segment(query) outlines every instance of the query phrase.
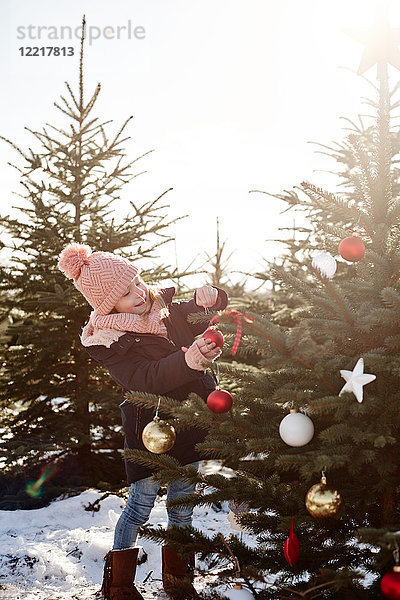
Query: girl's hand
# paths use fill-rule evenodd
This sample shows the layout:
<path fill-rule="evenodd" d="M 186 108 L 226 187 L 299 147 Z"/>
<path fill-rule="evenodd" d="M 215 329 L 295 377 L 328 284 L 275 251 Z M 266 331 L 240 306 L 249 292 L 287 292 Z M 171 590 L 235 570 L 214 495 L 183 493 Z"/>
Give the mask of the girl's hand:
<path fill-rule="evenodd" d="M 200 338 L 193 342 L 193 343 L 189 348 L 183 347 L 181 348 L 185 355 L 185 361 L 190 368 L 197 370 L 204 370 L 203 365 L 204 361 L 214 361 L 221 353 L 221 349 L 217 347 L 215 343 L 208 339 Z"/>
<path fill-rule="evenodd" d="M 218 290 L 212 286 L 206 285 L 196 290 L 195 301 L 198 306 L 206 307 L 210 307 L 214 305 L 217 301 L 218 295 Z"/>

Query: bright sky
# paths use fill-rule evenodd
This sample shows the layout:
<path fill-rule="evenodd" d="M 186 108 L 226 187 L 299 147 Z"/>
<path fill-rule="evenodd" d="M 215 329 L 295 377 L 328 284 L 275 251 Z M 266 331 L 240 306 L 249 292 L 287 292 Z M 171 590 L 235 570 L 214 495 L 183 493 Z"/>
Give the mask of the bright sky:
<path fill-rule="evenodd" d="M 282 247 L 266 240 L 283 236 L 278 227 L 292 225 L 293 213 L 279 215 L 283 207 L 278 200 L 262 194 L 248 194 L 253 188 L 278 193 L 308 179 L 334 191 L 335 179 L 317 170 L 333 168 L 334 163 L 318 154 L 310 140 L 327 144 L 343 137 L 341 116 L 353 118 L 366 111 L 360 97 L 370 95 L 372 87 L 355 74 L 364 48 L 345 34 L 342 27 L 368 27 L 374 19 L 376 0 L 169 0 L 82 0 L 73 2 L 65 0 L 2 0 L 0 4 L 0 38 L 2 94 L 0 98 L 1 134 L 25 149 L 32 144 L 32 137 L 23 127 L 40 129 L 45 122 L 62 123 L 54 104 L 65 91 L 65 80 L 77 89 L 79 42 L 66 40 L 65 45 L 75 47 L 75 57 L 21 57 L 18 50 L 20 46 L 62 45 L 61 41 L 49 40 L 43 32 L 41 40 L 17 39 L 17 27 L 34 26 L 33 34 L 36 38 L 38 26 L 79 26 L 84 11 L 88 27 L 127 26 L 145 28 L 137 32 L 145 39 L 128 39 L 124 31 L 119 40 L 101 38 L 86 46 L 85 76 L 87 97 L 101 81 L 102 89 L 95 112 L 103 120 L 114 118 L 115 131 L 131 113 L 134 117 L 126 150 L 132 159 L 152 148 L 156 151 L 138 163 L 138 170 L 148 170 L 126 188 L 122 202 L 115 206 L 117 214 L 123 214 L 131 197 L 136 202 L 153 199 L 169 187 L 170 216 L 191 215 L 176 226 L 176 244 L 179 267 L 183 268 L 194 259 L 215 250 L 216 216 L 220 217 L 222 239 L 227 239 L 227 250 L 235 251 L 231 261 L 232 269 L 255 271 L 262 267 L 262 256 L 270 259 L 280 253 Z M 17 198 L 10 193 L 19 190 L 17 174 L 6 162 L 19 160 L 6 144 L 0 142 L 1 213 L 6 215 Z M 389 14 L 392 27 L 400 27 L 400 3 L 391 2 Z M 175 250 L 173 242 L 163 247 L 161 262 L 175 264 Z M 376 68 L 371 68 L 365 75 L 375 83 Z M 390 67 L 392 83 L 398 80 L 398 72 Z"/>

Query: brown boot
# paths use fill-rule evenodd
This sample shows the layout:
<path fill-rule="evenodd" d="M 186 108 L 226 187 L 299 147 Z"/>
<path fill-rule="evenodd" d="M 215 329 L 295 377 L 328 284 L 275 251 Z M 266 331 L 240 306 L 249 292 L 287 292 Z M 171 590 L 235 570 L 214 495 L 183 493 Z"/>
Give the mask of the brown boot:
<path fill-rule="evenodd" d="M 195 561 L 195 556 L 193 552 L 188 559 L 183 558 L 177 551 L 170 546 L 166 545 L 162 547 L 162 570 L 163 586 L 165 591 L 172 600 L 185 600 L 199 597 L 195 589 L 192 584 L 193 580 L 193 572 Z"/>
<path fill-rule="evenodd" d="M 107 600 L 144 600 L 142 596 L 134 585 L 135 574 L 139 549 L 135 547 L 122 550 L 110 550 L 105 557 L 105 562 L 103 580 L 101 591 L 103 598 Z"/>

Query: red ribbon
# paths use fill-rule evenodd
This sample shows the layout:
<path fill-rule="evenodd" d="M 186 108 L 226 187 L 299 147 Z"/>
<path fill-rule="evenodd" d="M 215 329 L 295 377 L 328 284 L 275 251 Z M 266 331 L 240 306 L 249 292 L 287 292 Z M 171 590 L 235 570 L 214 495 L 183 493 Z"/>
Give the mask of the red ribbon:
<path fill-rule="evenodd" d="M 291 567 L 298 561 L 300 553 L 300 549 L 299 540 L 297 536 L 293 530 L 293 516 L 292 518 L 290 532 L 289 537 L 285 540 L 284 545 L 284 554 L 285 558 Z"/>
<path fill-rule="evenodd" d="M 356 232 L 353 230 L 347 229 L 346 231 L 352 235 L 358 236 L 361 237 L 365 237 L 369 234 L 360 232 Z"/>
<path fill-rule="evenodd" d="M 252 323 L 256 320 L 252 318 L 239 311 L 228 309 L 224 309 L 221 314 L 225 316 L 232 316 L 234 321 L 237 325 L 237 329 L 236 334 L 232 348 L 232 355 L 235 355 L 239 346 L 240 341 L 242 332 L 242 326 L 241 317 L 248 323 Z M 211 325 L 215 323 L 219 322 L 219 315 L 217 315 L 211 319 L 210 324 Z"/>

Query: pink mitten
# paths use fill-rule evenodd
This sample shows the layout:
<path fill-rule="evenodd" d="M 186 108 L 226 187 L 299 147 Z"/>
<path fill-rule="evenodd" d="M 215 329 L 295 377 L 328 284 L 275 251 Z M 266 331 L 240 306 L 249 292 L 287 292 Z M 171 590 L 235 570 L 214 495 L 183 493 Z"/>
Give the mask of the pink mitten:
<path fill-rule="evenodd" d="M 194 343 L 187 349 L 183 346 L 182 349 L 185 353 L 185 360 L 188 366 L 193 369 L 202 371 L 205 369 L 201 365 L 203 361 L 207 360 L 203 355 L 197 346 L 196 342 L 192 342 Z"/>
<path fill-rule="evenodd" d="M 196 305 L 204 307 L 209 307 L 213 306 L 217 302 L 218 294 L 218 290 L 211 286 L 206 285 L 196 290 Z"/>

